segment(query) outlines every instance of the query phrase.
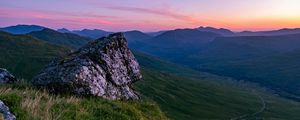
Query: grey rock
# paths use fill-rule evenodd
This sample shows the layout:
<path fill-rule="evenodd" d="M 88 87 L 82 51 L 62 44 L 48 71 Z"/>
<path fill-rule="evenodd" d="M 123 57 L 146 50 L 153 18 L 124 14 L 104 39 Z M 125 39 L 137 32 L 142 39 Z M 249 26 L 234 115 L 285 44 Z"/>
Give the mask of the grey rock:
<path fill-rule="evenodd" d="M 0 113 L 3 114 L 4 118 L 4 120 L 16 120 L 16 117 L 12 114 L 7 106 L 0 100 Z"/>
<path fill-rule="evenodd" d="M 12 74 L 5 69 L 1 68 L 0 69 L 0 84 L 6 84 L 15 83 L 17 80 Z"/>
<path fill-rule="evenodd" d="M 101 96 L 108 99 L 115 100 L 135 100 L 139 99 L 138 94 L 131 88 L 131 84 L 142 78 L 139 65 L 131 51 L 129 50 L 126 39 L 122 33 L 115 33 L 117 34 L 112 34 L 107 37 L 101 38 L 89 43 L 85 46 L 74 52 L 65 56 L 65 57 L 58 58 L 50 63 L 40 74 L 33 79 L 33 83 L 35 86 L 48 88 L 50 92 L 59 93 L 73 93 L 79 95 L 88 95 Z"/>

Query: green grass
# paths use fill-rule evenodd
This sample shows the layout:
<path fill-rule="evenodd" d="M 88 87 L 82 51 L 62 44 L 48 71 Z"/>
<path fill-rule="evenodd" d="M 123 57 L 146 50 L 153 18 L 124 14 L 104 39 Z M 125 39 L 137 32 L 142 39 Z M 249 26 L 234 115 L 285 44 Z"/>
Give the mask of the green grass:
<path fill-rule="evenodd" d="M 54 58 L 65 53 L 71 50 L 67 47 L 59 46 L 54 45 L 44 42 L 43 41 L 32 37 L 28 35 L 12 35 L 8 33 L 2 32 L 0 32 L 0 49 L 1 53 L 0 58 L 0 68 L 5 68 L 7 69 L 15 75 L 20 78 L 24 78 L 30 80 L 35 75 L 46 65 Z"/>
<path fill-rule="evenodd" d="M 99 97 L 86 97 L 84 98 L 72 96 L 52 95 L 44 91 L 37 90 L 27 87 L 14 87 L 0 86 L 0 99 L 4 101 L 10 108 L 13 113 L 15 114 L 18 119 L 23 120 L 68 120 L 66 119 L 81 120 L 83 119 L 88 120 L 162 120 L 167 119 L 160 109 L 157 105 L 151 102 L 143 101 L 111 101 L 103 99 Z"/>

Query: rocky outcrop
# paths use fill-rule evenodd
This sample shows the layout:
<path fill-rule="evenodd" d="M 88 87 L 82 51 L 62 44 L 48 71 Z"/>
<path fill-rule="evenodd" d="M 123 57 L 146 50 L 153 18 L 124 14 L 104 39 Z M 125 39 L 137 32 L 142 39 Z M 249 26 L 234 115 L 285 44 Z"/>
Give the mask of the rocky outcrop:
<path fill-rule="evenodd" d="M 12 114 L 7 106 L 0 100 L 0 115 L 1 113 L 4 118 L 4 120 L 16 120 L 16 117 Z"/>
<path fill-rule="evenodd" d="M 131 99 L 135 100 L 140 98 L 135 91 L 131 88 L 131 84 L 141 78 L 141 75 L 138 62 L 137 62 L 132 53 L 128 48 L 127 42 L 122 33 L 115 33 L 117 34 L 112 34 L 107 37 L 104 37 L 89 43 L 85 46 L 74 52 L 64 57 L 59 58 L 50 63 L 40 74 L 33 79 L 33 85 L 40 87 L 46 87 L 52 92 L 72 93 L 80 95 L 88 95 L 101 96 L 108 99 L 123 99 L 127 100 Z"/>
<path fill-rule="evenodd" d="M 15 83 L 17 80 L 13 75 L 6 70 L 7 69 L 0 68 L 0 84 L 6 84 Z"/>

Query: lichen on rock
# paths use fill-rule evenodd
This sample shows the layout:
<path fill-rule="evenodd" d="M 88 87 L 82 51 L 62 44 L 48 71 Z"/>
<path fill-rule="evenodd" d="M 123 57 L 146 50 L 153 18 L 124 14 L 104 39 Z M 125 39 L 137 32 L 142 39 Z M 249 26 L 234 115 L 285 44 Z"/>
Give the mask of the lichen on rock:
<path fill-rule="evenodd" d="M 12 74 L 5 69 L 1 68 L 0 69 L 0 84 L 8 84 L 15 83 L 17 80 Z"/>
<path fill-rule="evenodd" d="M 0 100 L 0 114 L 2 114 L 4 118 L 4 120 L 16 120 L 16 119 L 15 115 L 12 114 L 7 106 Z"/>
<path fill-rule="evenodd" d="M 108 36 L 109 37 L 104 37 L 91 42 L 76 51 L 65 56 L 60 58 L 58 58 L 53 61 L 33 79 L 33 85 L 40 87 L 44 87 L 48 89 L 52 92 L 72 93 L 80 95 L 88 95 L 101 96 L 105 98 L 114 100 L 119 99 L 130 100 L 128 99 L 134 100 L 139 99 L 138 94 L 131 88 L 131 84 L 142 78 L 139 65 L 131 51 L 129 50 L 126 39 L 122 33 L 116 33 Z"/>

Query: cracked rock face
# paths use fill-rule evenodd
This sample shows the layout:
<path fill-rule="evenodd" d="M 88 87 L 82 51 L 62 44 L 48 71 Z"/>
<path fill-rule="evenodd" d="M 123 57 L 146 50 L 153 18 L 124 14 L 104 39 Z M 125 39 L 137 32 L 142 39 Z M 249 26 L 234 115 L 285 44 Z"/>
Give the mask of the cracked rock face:
<path fill-rule="evenodd" d="M 0 84 L 6 84 L 15 83 L 17 80 L 13 75 L 6 70 L 7 69 L 0 68 Z"/>
<path fill-rule="evenodd" d="M 37 76 L 33 79 L 33 83 L 35 86 L 48 88 L 52 92 L 72 93 L 80 95 L 88 95 L 101 96 L 105 98 L 114 100 L 118 99 L 127 100 L 135 100 L 140 98 L 135 91 L 131 87 L 132 83 L 142 78 L 140 71 L 139 65 L 132 53 L 128 48 L 127 42 L 122 33 L 115 33 L 117 34 L 112 34 L 107 37 L 104 37 L 89 43 L 85 46 L 74 52 L 61 58 L 59 58 L 53 61 Z"/>
<path fill-rule="evenodd" d="M 0 114 L 2 114 L 4 118 L 4 120 L 16 120 L 16 117 L 12 114 L 7 106 L 0 100 Z"/>

